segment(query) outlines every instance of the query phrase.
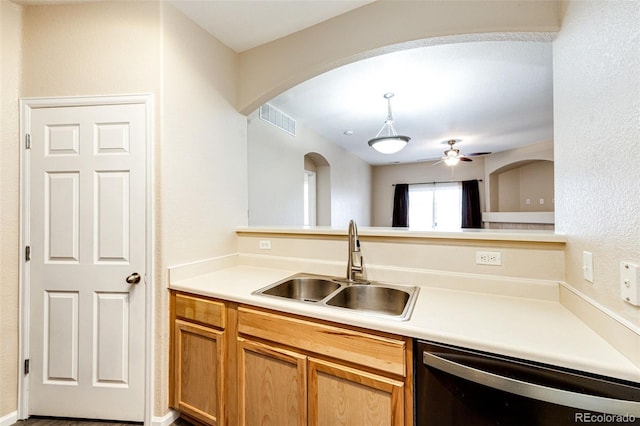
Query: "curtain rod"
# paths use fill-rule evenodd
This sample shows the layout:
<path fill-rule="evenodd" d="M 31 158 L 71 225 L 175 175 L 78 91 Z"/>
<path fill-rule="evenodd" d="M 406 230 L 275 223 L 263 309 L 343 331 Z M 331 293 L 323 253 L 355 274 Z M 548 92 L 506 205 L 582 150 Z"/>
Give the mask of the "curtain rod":
<path fill-rule="evenodd" d="M 461 180 L 452 180 L 450 181 L 438 181 L 426 182 L 408 183 L 408 185 L 415 185 L 434 184 L 453 183 L 460 182 L 464 182 Z M 479 182 L 483 182 L 483 180 L 481 179 L 475 179 Z M 392 186 L 396 186 L 398 184 L 392 184 Z M 472 179 L 466 179 L 469 180 L 474 180 Z"/>

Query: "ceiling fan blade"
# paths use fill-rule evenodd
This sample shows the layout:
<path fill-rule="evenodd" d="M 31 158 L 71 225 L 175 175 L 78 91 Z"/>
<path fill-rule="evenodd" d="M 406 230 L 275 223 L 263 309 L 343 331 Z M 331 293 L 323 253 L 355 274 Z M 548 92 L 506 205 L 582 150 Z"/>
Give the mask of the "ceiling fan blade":
<path fill-rule="evenodd" d="M 467 156 L 462 156 L 458 158 L 460 159 L 458 160 L 463 161 L 469 162 L 474 161 L 470 158 L 465 157 Z"/>
<path fill-rule="evenodd" d="M 436 162 L 431 165 L 434 166 L 443 162 L 445 160 L 440 160 Z"/>
<path fill-rule="evenodd" d="M 478 156 L 487 155 L 491 154 L 493 152 L 475 152 L 477 153 L 464 154 L 468 157 Z"/>

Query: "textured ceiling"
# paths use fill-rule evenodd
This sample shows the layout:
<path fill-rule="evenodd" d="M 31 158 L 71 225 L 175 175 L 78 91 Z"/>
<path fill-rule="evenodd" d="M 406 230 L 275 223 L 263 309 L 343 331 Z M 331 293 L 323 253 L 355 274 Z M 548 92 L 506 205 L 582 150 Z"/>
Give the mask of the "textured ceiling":
<path fill-rule="evenodd" d="M 459 147 L 466 154 L 486 151 L 497 152 L 537 142 L 553 140 L 552 50 L 550 42 L 518 42 L 492 41 L 440 45 L 401 51 L 360 61 L 331 71 L 305 82 L 274 98 L 270 103 L 290 115 L 302 124 L 345 148 L 371 164 L 422 161 L 439 158 L 447 147 L 443 142 L 449 139 L 460 139 Z M 412 138 L 409 144 L 397 154 L 383 155 L 370 148 L 367 143 L 381 128 L 387 113 L 387 105 L 383 95 L 387 92 L 393 92 L 392 106 L 397 132 Z M 348 130 L 354 134 L 348 136 L 343 133 Z"/>

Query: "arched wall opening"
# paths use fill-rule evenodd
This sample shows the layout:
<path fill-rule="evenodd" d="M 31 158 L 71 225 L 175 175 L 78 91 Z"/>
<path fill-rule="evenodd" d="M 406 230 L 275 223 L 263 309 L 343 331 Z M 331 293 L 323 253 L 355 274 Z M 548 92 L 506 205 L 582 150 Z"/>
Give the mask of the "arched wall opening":
<path fill-rule="evenodd" d="M 439 44 L 481 41 L 552 41 L 560 28 L 559 8 L 555 2 L 466 2 L 406 1 L 400 2 L 376 1 L 344 14 L 288 36 L 243 52 L 238 56 L 237 109 L 247 116 L 260 105 L 301 82 L 340 66 L 363 59 L 400 50 Z M 380 31 L 386 27 L 390 31 Z"/>
<path fill-rule="evenodd" d="M 311 152 L 304 155 L 305 191 L 305 217 L 307 217 L 308 225 L 327 226 L 331 226 L 331 166 L 325 157 L 315 152 Z"/>
<path fill-rule="evenodd" d="M 501 2 L 433 2 L 408 1 L 404 2 L 375 2 L 309 28 L 242 53 L 238 55 L 238 71 L 236 109 L 249 116 L 248 145 L 252 146 L 251 116 L 259 106 L 300 83 L 335 68 L 364 59 L 406 49 L 445 44 L 484 41 L 522 41 L 549 42 L 553 40 L 560 28 L 559 10 L 553 2 L 520 2 L 516 4 Z M 331 173 L 337 176 L 334 180 L 333 197 L 327 205 L 339 206 L 328 213 L 329 220 L 320 213 L 315 220 L 318 225 L 327 223 L 337 227 L 351 217 L 357 217 L 363 225 L 371 222 L 370 191 L 358 191 L 358 197 L 369 199 L 353 201 L 353 192 L 338 189 L 354 179 L 345 179 L 342 156 L 327 152 L 327 157 L 335 164 Z M 249 225 L 266 224 L 263 220 L 255 221 L 254 197 L 256 192 L 252 187 L 252 175 L 256 174 L 251 165 L 251 149 L 249 149 Z M 371 184 L 371 167 L 365 164 L 347 168 L 352 172 L 357 169 L 357 174 L 365 177 L 367 189 Z M 302 217 L 303 201 L 290 206 L 288 213 L 302 210 L 294 216 Z M 275 223 L 284 221 L 282 214 L 268 220 Z M 352 208 L 356 204 L 366 205 L 368 200 L 369 210 Z M 380 31 L 380 27 L 393 28 L 393 31 Z M 348 192 L 350 200 L 345 203 L 343 199 Z M 263 179 L 260 184 L 265 185 L 267 181 Z M 263 154 L 267 147 L 261 146 Z M 259 159 L 262 165 L 265 157 Z"/>
<path fill-rule="evenodd" d="M 491 186 L 491 211 L 500 212 L 554 212 L 554 166 L 553 161 L 543 160 L 525 160 L 506 165 L 489 174 L 489 182 Z"/>

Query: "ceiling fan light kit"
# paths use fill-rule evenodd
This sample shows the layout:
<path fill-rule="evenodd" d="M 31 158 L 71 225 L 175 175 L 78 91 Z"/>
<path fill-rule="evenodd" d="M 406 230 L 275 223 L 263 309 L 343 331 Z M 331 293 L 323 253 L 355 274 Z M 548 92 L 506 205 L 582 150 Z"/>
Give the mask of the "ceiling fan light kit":
<path fill-rule="evenodd" d="M 432 164 L 435 165 L 444 162 L 448 166 L 452 167 L 458 164 L 460 161 L 469 162 L 474 161 L 470 157 L 475 156 L 479 156 L 491 154 L 491 152 L 479 152 L 467 155 L 461 154 L 459 149 L 454 148 L 454 145 L 461 141 L 458 139 L 452 139 L 441 142 L 444 144 L 448 144 L 450 148 L 444 151 L 444 156 L 438 161 Z"/>
<path fill-rule="evenodd" d="M 454 144 L 459 140 L 450 140 L 446 142 L 449 144 L 450 148 L 444 152 L 445 156 L 441 158 L 447 166 L 454 166 L 458 164 L 460 160 L 459 149 L 454 149 Z"/>
<path fill-rule="evenodd" d="M 461 159 L 456 156 L 448 156 L 443 160 L 446 165 L 450 166 L 454 166 L 458 164 L 460 160 Z"/>
<path fill-rule="evenodd" d="M 398 135 L 393 124 L 393 117 L 390 99 L 395 95 L 392 93 L 387 93 L 383 97 L 387 99 L 388 107 L 388 111 L 387 118 L 382 127 L 375 137 L 368 141 L 369 146 L 381 153 L 386 154 L 392 154 L 398 152 L 404 148 L 410 140 L 410 137 L 402 135 Z M 386 129 L 386 135 L 382 136 L 385 131 Z"/>

